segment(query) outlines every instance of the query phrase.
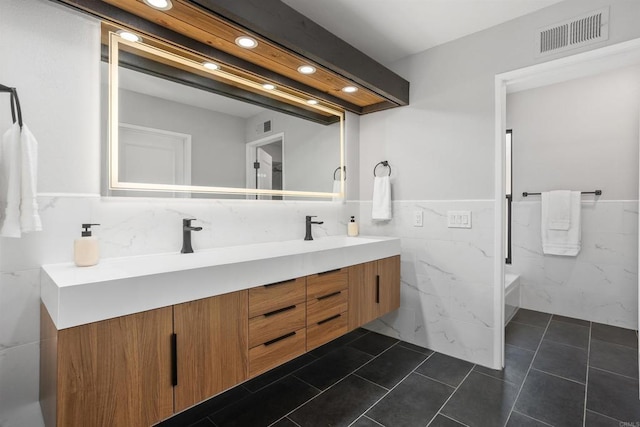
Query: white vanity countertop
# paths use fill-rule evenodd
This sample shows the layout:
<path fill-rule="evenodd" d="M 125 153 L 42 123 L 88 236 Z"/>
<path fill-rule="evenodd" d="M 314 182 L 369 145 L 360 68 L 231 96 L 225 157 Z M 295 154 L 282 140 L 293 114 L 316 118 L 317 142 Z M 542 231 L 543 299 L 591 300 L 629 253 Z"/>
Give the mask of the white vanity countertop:
<path fill-rule="evenodd" d="M 318 273 L 400 254 L 400 242 L 399 238 L 364 236 L 358 237 L 332 236 L 309 241 L 300 240 L 235 246 L 198 251 L 191 254 L 174 253 L 104 259 L 94 267 L 77 267 L 72 263 L 44 265 L 41 281 L 42 300 L 57 328 L 61 329 L 199 299 Z"/>

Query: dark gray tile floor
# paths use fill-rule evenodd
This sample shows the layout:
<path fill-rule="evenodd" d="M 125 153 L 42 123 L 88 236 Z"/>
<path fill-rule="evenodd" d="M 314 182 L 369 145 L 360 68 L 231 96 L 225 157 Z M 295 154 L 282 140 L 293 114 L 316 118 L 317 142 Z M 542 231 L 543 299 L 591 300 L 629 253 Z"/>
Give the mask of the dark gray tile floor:
<path fill-rule="evenodd" d="M 321 426 L 387 427 L 419 426 L 446 427 L 609 426 L 640 426 L 640 402 L 638 398 L 638 349 L 636 332 L 570 318 L 521 309 L 506 328 L 505 370 L 496 371 L 381 335 L 359 329 L 159 424 L 163 427 L 209 427 L 246 426 L 302 427 Z"/>

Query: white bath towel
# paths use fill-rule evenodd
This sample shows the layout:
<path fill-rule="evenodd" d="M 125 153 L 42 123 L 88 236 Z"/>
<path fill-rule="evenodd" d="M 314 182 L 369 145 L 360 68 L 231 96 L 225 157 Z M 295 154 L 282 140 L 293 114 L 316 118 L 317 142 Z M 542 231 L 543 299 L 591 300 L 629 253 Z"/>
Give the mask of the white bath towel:
<path fill-rule="evenodd" d="M 36 197 L 37 193 L 37 141 L 26 125 L 20 129 L 19 123 L 14 123 L 8 131 L 4 134 L 0 151 L 0 236 L 19 238 L 23 233 L 42 230 Z"/>
<path fill-rule="evenodd" d="M 542 192 L 541 215 L 541 226 L 543 253 L 546 254 L 566 256 L 577 256 L 581 248 L 581 193 L 578 191 L 572 191 L 567 194 L 550 194 L 555 192 Z M 568 228 L 562 229 L 567 221 L 568 217 Z M 561 212 L 566 210 L 570 212 Z"/>
<path fill-rule="evenodd" d="M 374 178 L 373 195 L 372 220 L 388 220 L 392 219 L 391 192 L 390 176 L 376 177 Z"/>
<path fill-rule="evenodd" d="M 332 192 L 335 193 L 340 193 L 341 191 L 341 181 L 339 180 L 333 180 L 333 185 Z M 343 198 L 339 195 L 335 196 L 335 194 L 332 198 L 333 201 L 343 201 Z"/>

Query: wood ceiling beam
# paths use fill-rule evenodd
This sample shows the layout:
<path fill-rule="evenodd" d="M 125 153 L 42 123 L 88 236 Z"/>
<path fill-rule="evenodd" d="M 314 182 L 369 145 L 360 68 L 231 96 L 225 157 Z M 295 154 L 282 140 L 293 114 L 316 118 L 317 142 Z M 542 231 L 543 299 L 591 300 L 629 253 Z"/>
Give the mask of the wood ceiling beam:
<path fill-rule="evenodd" d="M 398 105 L 409 105 L 409 82 L 393 72 L 279 0 L 189 0 L 189 1 L 270 40 L 335 72 L 361 85 Z"/>

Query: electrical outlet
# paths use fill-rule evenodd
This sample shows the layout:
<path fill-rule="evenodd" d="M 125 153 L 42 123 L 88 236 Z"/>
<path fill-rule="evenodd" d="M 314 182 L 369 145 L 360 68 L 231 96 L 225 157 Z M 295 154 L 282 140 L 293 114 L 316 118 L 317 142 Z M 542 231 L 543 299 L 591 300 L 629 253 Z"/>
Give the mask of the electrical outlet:
<path fill-rule="evenodd" d="M 414 211 L 414 215 L 413 226 L 416 227 L 423 227 L 423 211 L 421 210 L 416 210 Z"/>
<path fill-rule="evenodd" d="M 471 220 L 472 216 L 471 211 L 447 211 L 447 224 L 448 228 L 471 228 Z"/>

